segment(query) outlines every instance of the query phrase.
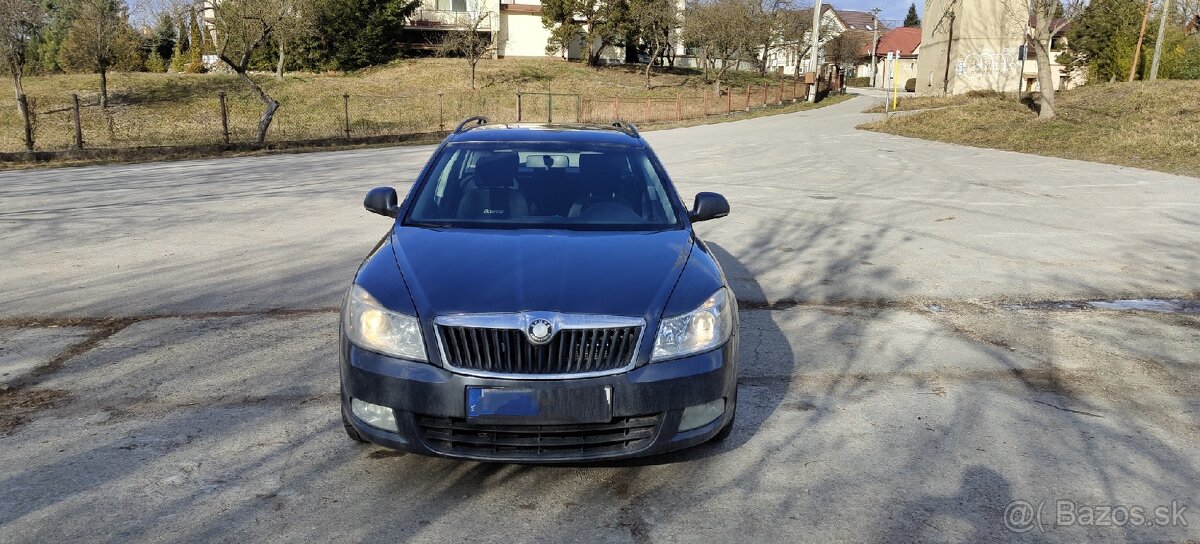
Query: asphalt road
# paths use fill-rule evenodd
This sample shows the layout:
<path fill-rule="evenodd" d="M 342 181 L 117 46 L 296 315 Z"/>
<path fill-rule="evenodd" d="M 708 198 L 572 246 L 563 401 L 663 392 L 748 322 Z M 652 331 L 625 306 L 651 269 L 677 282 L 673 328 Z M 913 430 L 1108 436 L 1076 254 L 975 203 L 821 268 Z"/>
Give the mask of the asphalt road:
<path fill-rule="evenodd" d="M 819 110 L 647 134 L 684 194 L 716 189 L 730 198 L 734 213 L 697 229 L 712 243 L 743 307 L 739 420 L 730 440 L 669 457 L 595 467 L 547 467 L 468 463 L 404 455 L 348 442 L 336 418 L 335 307 L 356 265 L 388 223 L 361 210 L 361 196 L 373 185 L 405 186 L 432 149 L 421 147 L 0 173 L 0 384 L 0 542 L 269 540 L 396 541 L 749 541 L 1200 540 L 1200 293 L 1200 180 L 1135 169 L 956 146 L 857 131 L 866 97 Z M 1142 297 L 1182 300 L 1173 312 L 1102 310 L 1071 301 Z"/>

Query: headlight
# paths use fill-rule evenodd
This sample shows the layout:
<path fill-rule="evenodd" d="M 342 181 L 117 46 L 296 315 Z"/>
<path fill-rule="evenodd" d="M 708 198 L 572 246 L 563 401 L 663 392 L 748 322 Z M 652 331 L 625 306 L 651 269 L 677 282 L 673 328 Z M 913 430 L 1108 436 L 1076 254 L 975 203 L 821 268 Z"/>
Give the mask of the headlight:
<path fill-rule="evenodd" d="M 417 318 L 388 310 L 360 286 L 354 284 L 348 296 L 344 313 L 344 329 L 351 342 L 361 347 L 387 355 L 404 359 L 423 362 L 427 360 L 419 322 Z"/>
<path fill-rule="evenodd" d="M 652 356 L 652 362 L 682 357 L 714 349 L 727 341 L 731 334 L 733 324 L 731 304 L 727 289 L 721 288 L 698 308 L 686 314 L 663 319 L 659 327 Z"/>

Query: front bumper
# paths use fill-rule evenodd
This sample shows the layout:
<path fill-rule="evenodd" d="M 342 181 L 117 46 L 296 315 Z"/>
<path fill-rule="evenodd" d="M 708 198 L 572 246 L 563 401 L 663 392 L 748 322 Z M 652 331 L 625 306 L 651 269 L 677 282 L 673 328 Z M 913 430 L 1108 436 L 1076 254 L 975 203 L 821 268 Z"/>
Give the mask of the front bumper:
<path fill-rule="evenodd" d="M 576 462 L 646 456 L 694 446 L 707 441 L 728 424 L 736 401 L 736 366 L 737 338 L 735 334 L 723 347 L 709 352 L 671 361 L 641 365 L 628 372 L 602 377 L 562 380 L 520 380 L 485 378 L 453 373 L 433 365 L 395 359 L 359 348 L 341 339 L 341 358 L 342 409 L 348 420 L 362 437 L 378 445 L 419 454 L 504 462 Z M 466 426 L 466 392 L 467 386 L 510 387 L 538 390 L 571 387 L 611 387 L 613 423 L 637 421 L 644 425 L 648 418 L 655 418 L 654 432 L 651 438 L 630 443 L 629 447 L 602 449 L 584 448 L 528 452 L 499 448 L 494 451 L 465 450 L 446 447 L 444 443 L 429 439 L 428 421 L 435 419 Z M 369 426 L 352 415 L 349 404 L 351 398 L 391 408 L 396 416 L 398 431 L 394 433 Z M 677 432 L 683 408 L 725 398 L 725 413 L 712 422 L 694 430 Z M 511 426 L 520 432 L 527 432 L 539 423 L 531 422 L 531 427 Z"/>

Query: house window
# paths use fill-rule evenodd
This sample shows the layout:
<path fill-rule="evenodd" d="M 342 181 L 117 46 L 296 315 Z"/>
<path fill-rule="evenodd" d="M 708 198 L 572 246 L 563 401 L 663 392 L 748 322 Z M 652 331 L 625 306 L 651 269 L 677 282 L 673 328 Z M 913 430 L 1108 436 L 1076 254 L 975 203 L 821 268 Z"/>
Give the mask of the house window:
<path fill-rule="evenodd" d="M 437 9 L 441 11 L 450 11 L 463 12 L 467 11 L 467 0 L 437 0 Z"/>

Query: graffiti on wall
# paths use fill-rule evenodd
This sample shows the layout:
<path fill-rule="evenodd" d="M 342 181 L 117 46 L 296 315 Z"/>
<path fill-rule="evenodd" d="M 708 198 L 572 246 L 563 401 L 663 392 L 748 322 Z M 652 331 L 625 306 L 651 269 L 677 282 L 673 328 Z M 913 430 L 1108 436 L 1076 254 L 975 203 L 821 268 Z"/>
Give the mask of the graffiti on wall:
<path fill-rule="evenodd" d="M 1021 62 L 1017 55 L 1011 52 L 999 52 L 988 50 L 983 50 L 969 54 L 957 61 L 955 69 L 958 75 L 997 75 L 1013 73 L 1020 68 Z"/>

